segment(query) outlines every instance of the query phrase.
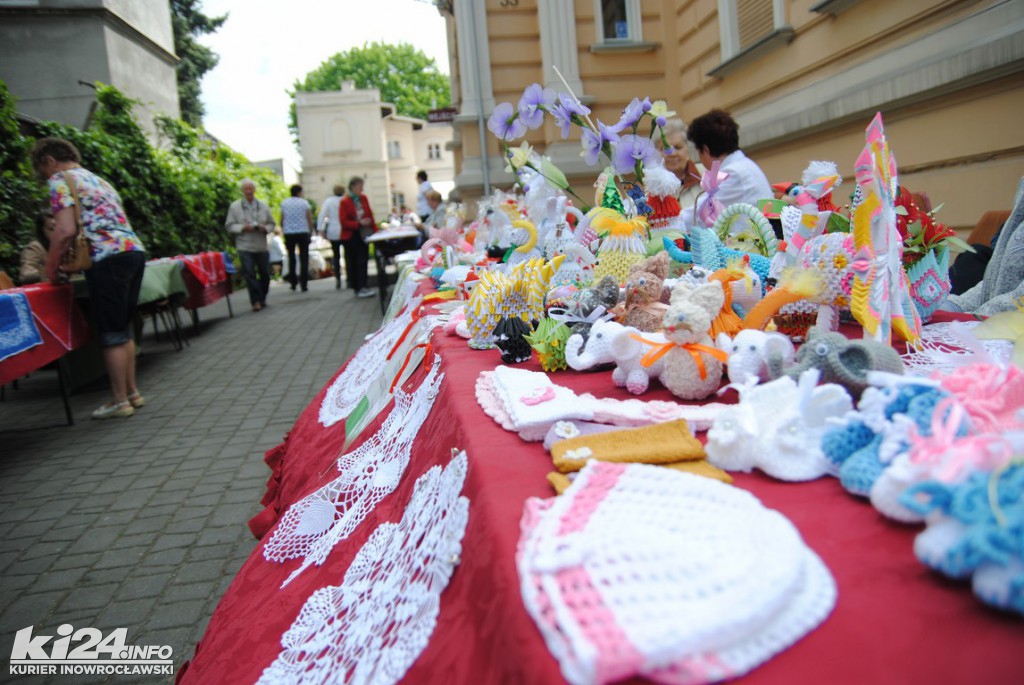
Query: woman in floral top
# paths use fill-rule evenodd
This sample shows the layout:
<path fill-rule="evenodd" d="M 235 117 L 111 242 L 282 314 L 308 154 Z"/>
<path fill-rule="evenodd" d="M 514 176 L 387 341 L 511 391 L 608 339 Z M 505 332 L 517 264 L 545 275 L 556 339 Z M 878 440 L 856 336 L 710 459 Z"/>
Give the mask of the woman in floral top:
<path fill-rule="evenodd" d="M 80 166 L 80 154 L 70 142 L 59 138 L 41 138 L 31 151 L 31 162 L 38 175 L 48 181 L 52 209 L 56 226 L 51 240 L 46 271 L 51 282 L 58 282 L 63 276 L 61 261 L 78 232 L 75 205 L 80 204 L 82 229 L 89 242 L 93 265 L 85 274 L 112 392 L 112 401 L 93 412 L 92 417 L 98 419 L 129 416 L 146 403 L 137 387 L 135 376 L 135 348 L 132 328 L 145 262 L 144 247 L 128 222 L 119 195 L 107 181 Z"/>

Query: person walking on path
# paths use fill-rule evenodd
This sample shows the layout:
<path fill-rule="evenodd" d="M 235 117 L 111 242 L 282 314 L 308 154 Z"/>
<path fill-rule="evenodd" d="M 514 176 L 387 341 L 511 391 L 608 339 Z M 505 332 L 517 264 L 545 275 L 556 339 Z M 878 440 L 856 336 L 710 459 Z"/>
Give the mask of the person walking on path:
<path fill-rule="evenodd" d="M 428 179 L 427 171 L 420 170 L 417 174 L 418 187 L 417 198 L 417 213 L 421 221 L 426 222 L 433 209 L 428 205 L 427 193 L 434 190 Z"/>
<path fill-rule="evenodd" d="M 336 289 L 341 289 L 341 235 L 342 229 L 340 221 L 339 206 L 345 191 L 344 185 L 338 184 L 333 187 L 333 194 L 324 200 L 319 211 L 317 224 L 321 233 L 330 243 L 332 247 L 332 259 L 331 264 L 336 283 Z"/>
<path fill-rule="evenodd" d="M 288 264 L 288 278 L 293 292 L 299 284 L 303 292 L 307 291 L 309 271 L 309 245 L 313 224 L 312 213 L 309 205 L 303 197 L 303 187 L 297 184 L 290 187 L 291 196 L 281 203 L 281 222 L 284 238 Z M 297 276 L 295 261 L 296 248 L 299 255 L 299 271 Z"/>
<path fill-rule="evenodd" d="M 349 193 L 340 201 L 339 214 L 342 230 L 342 239 L 345 249 L 345 265 L 349 287 L 353 290 L 356 297 L 373 297 L 375 292 L 367 287 L 368 257 L 368 246 L 363 237 L 362 233 L 367 231 L 372 232 L 375 222 L 368 200 L 362 193 L 364 182 L 361 177 L 352 177 L 348 185 Z"/>
<path fill-rule="evenodd" d="M 240 189 L 244 198 L 235 201 L 230 205 L 225 224 L 226 229 L 235 236 L 235 243 L 241 262 L 243 275 L 246 282 L 253 311 L 259 311 L 265 306 L 270 283 L 267 235 L 273 230 L 275 223 L 269 207 L 266 203 L 255 198 L 255 182 L 250 179 L 243 179 L 240 184 Z"/>
<path fill-rule="evenodd" d="M 145 402 L 136 384 L 135 369 L 136 352 L 133 336 L 133 323 L 146 260 L 145 248 L 128 222 L 120 197 L 108 182 L 80 165 L 81 157 L 73 144 L 64 139 L 47 137 L 37 141 L 30 154 L 32 166 L 40 177 L 47 180 L 55 227 L 51 238 L 46 267 L 47 275 L 51 282 L 59 282 L 64 275 L 60 264 L 80 228 L 88 241 L 92 266 L 84 272 L 112 394 L 112 401 L 104 404 L 91 414 L 94 419 L 132 416 Z"/>

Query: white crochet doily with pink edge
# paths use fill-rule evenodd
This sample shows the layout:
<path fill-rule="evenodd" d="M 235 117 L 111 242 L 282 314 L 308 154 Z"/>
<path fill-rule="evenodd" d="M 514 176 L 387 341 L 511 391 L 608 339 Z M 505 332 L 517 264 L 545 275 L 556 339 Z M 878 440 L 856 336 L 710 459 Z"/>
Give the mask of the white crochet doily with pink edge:
<path fill-rule="evenodd" d="M 262 685 L 286 685 L 338 683 L 385 685 L 399 681 L 427 645 L 436 624 L 442 595 L 461 556 L 461 543 L 468 519 L 469 500 L 461 494 L 467 470 L 466 452 L 461 452 L 443 469 L 435 465 L 417 480 L 412 497 L 399 523 L 381 523 L 358 552 L 339 586 L 325 586 L 312 594 L 281 641 L 283 649 L 275 661 L 265 669 L 258 682 Z"/>
<path fill-rule="evenodd" d="M 476 398 L 483 411 L 505 429 L 517 433 L 525 441 L 541 441 L 556 421 L 581 420 L 627 427 L 641 426 L 682 419 L 687 421 L 693 432 L 708 429 L 719 414 L 732 405 L 713 403 L 701 405 L 689 405 L 663 401 L 623 400 L 596 397 L 591 394 L 576 395 L 572 390 L 553 383 L 545 373 L 500 366 L 491 371 L 480 372 L 475 388 Z"/>
<path fill-rule="evenodd" d="M 413 320 L 413 315 L 422 302 L 422 298 L 414 298 L 401 314 L 386 324 L 357 350 L 342 373 L 335 380 L 328 389 L 321 404 L 318 418 L 321 424 L 328 427 L 346 418 L 360 401 L 373 381 L 379 376 L 387 363 L 387 355 Z M 437 324 L 428 322 L 432 326 Z"/>
<path fill-rule="evenodd" d="M 303 563 L 282 583 L 282 588 L 312 564 L 322 565 L 336 544 L 347 538 L 384 497 L 394 491 L 408 467 L 413 442 L 431 410 L 444 374 L 440 373 L 438 358 L 419 387 L 410 394 L 396 388 L 394 407 L 377 432 L 356 449 L 336 460 L 340 474 L 336 479 L 295 503 L 287 510 L 263 548 L 265 560 L 277 562 L 303 557 Z"/>
<path fill-rule="evenodd" d="M 920 349 L 914 350 L 908 346 L 908 351 L 902 357 L 907 374 L 917 376 L 929 376 L 936 371 L 945 374 L 971 363 L 985 361 L 978 358 L 979 346 L 990 357 L 992 362 L 1004 367 L 1009 364 L 1013 353 L 1013 343 L 1006 340 L 978 340 L 969 332 L 981 321 L 966 321 L 962 322 L 943 322 L 922 326 Z"/>
<path fill-rule="evenodd" d="M 742 675 L 794 643 L 824 620 L 835 606 L 836 586 L 828 570 L 784 516 L 766 508 L 749 493 L 713 480 L 641 464 L 617 464 L 591 461 L 561 497 L 527 500 L 517 552 L 517 563 L 524 602 L 567 680 L 573 684 L 614 682 L 634 675 L 674 684 L 716 681 Z"/>

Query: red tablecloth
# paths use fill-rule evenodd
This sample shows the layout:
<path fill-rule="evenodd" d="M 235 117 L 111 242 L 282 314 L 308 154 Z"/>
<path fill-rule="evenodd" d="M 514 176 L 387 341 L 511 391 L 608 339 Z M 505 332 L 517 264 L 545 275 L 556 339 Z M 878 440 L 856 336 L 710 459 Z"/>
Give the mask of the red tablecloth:
<path fill-rule="evenodd" d="M 474 384 L 478 374 L 499 364 L 497 351 L 471 351 L 462 340 L 435 332 L 433 344 L 445 375 L 437 401 L 413 447 L 410 465 L 397 490 L 383 500 L 345 543 L 337 545 L 322 568 L 313 566 L 282 590 L 279 585 L 300 562 L 273 563 L 263 560 L 261 544 L 245 563 L 218 606 L 190 666 L 179 675 L 184 683 L 253 683 L 279 653 L 281 637 L 313 590 L 340 583 L 356 552 L 380 522 L 400 520 L 416 479 L 433 465 L 448 463 L 453 446 L 468 451 L 469 467 L 464 493 L 470 499 L 469 522 L 463 542 L 462 561 L 441 598 L 439 620 L 428 646 L 409 671 L 405 683 L 562 683 L 558 667 L 522 604 L 513 557 L 525 498 L 554 496 L 544 477 L 553 467 L 541 443 L 526 443 L 488 418 L 475 402 Z M 914 558 L 911 544 L 918 529 L 888 522 L 867 503 L 846 493 L 834 478 L 799 484 L 776 481 L 758 474 L 737 474 L 735 482 L 790 518 L 833 573 L 840 590 L 835 610 L 818 629 L 744 678 L 749 683 L 896 683 L 1024 683 L 1024 623 L 985 607 L 975 599 L 968 586 L 931 573 Z M 269 530 L 286 506 L 336 477 L 333 462 L 340 454 L 344 437 L 343 423 L 325 429 L 316 421 L 326 385 L 300 416 L 284 444 L 267 453 L 276 473 L 268 491 L 267 510 L 254 522 L 257 529 Z M 607 373 L 583 374 L 566 371 L 553 378 L 579 392 L 626 399 L 631 395 L 613 386 Z M 660 388 L 645 395 L 645 399 L 670 399 Z M 425 373 L 421 368 L 405 387 L 416 387 Z M 362 435 L 371 435 L 390 407 Z M 535 362 L 522 367 L 539 371 Z"/>
<path fill-rule="evenodd" d="M 186 309 L 197 309 L 211 304 L 232 293 L 230 279 L 225 269 L 224 258 L 220 252 L 204 252 L 197 255 L 189 255 L 174 257 L 183 262 L 185 267 L 182 271 L 182 276 L 188 292 L 188 296 L 184 304 Z"/>
<path fill-rule="evenodd" d="M 68 284 L 54 285 L 47 283 L 40 283 L 19 288 L 6 290 L 5 293 L 23 293 L 27 298 L 33 317 L 42 339 L 42 343 L 0 362 L 0 386 L 38 369 L 85 344 L 89 338 L 88 325 L 74 301 L 72 286 Z"/>

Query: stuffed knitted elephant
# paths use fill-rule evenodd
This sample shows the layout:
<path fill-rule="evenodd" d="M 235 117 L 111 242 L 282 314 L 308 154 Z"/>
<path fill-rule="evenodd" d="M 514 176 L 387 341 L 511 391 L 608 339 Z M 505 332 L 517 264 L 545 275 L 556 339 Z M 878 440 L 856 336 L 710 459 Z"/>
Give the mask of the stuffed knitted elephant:
<path fill-rule="evenodd" d="M 858 398 L 868 385 L 867 376 L 869 371 L 882 371 L 903 375 L 904 367 L 899 355 L 892 347 L 867 339 L 848 340 L 843 334 L 812 329 L 807 340 L 796 353 L 794 364 L 787 367 L 782 353 L 771 350 L 766 358 L 769 376 L 773 379 L 785 376 L 797 379 L 802 372 L 810 368 L 821 370 L 821 383 L 836 383 L 846 388 L 854 398 Z"/>

